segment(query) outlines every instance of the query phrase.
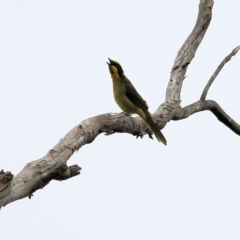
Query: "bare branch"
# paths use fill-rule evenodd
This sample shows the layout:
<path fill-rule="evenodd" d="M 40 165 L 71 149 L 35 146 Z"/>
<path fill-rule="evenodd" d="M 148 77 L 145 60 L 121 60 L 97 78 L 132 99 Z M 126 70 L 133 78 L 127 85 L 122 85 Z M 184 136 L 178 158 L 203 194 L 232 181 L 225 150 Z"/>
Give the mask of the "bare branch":
<path fill-rule="evenodd" d="M 179 105 L 181 88 L 188 66 L 191 62 L 194 57 L 197 50 L 207 30 L 211 20 L 212 14 L 213 0 L 201 0 L 199 6 L 199 10 L 197 20 L 195 25 L 191 33 L 182 46 L 177 55 L 172 68 L 170 79 L 167 89 L 166 94 L 166 101 L 167 101 L 173 104 Z"/>
<path fill-rule="evenodd" d="M 191 62 L 194 57 L 197 50 L 207 30 L 211 20 L 212 14 L 213 0 L 200 0 L 199 9 L 197 20 L 195 25 L 192 31 L 182 46 L 177 55 L 173 65 L 170 78 L 166 92 L 165 102 L 159 106 L 157 110 L 157 114 L 160 115 L 162 120 L 166 122 L 170 121 L 174 117 L 179 106 L 181 101 L 180 97 L 182 85 L 188 66 Z"/>
<path fill-rule="evenodd" d="M 28 163 L 21 172 L 14 177 L 8 174 L 8 178 L 3 176 L 2 186 L 0 184 L 0 207 L 27 196 L 31 197 L 33 192 L 46 186 L 52 180 L 64 180 L 79 175 L 81 168 L 76 165 L 68 167 L 67 162 L 74 152 L 78 150 L 84 145 L 93 142 L 98 135 L 102 133 L 109 135 L 117 132 L 124 133 L 129 133 L 135 136 L 140 137 L 147 134 L 151 137 L 151 131 L 146 123 L 139 117 L 132 117 L 127 114 L 121 114 L 109 113 L 93 117 L 83 121 L 74 128 L 62 139 L 42 158 Z M 166 92 L 165 102 L 159 106 L 157 110 L 152 116 L 154 121 L 157 122 L 159 129 L 164 128 L 167 122 L 171 120 L 178 120 L 186 118 L 192 114 L 200 111 L 209 110 L 213 112 L 217 118 L 236 133 L 239 134 L 240 130 L 239 125 L 230 118 L 215 101 L 199 101 L 182 109 L 180 106 L 180 96 L 182 85 L 188 66 L 191 62 L 209 26 L 212 16 L 213 0 L 200 0 L 198 16 L 196 23 L 191 33 L 179 51 L 173 65 L 170 78 Z"/>
<path fill-rule="evenodd" d="M 46 156 L 38 160 L 33 161 L 27 164 L 22 171 L 13 178 L 13 175 L 9 172 L 0 171 L 0 208 L 12 202 L 28 196 L 30 198 L 35 191 L 44 187 L 52 180 L 64 180 L 79 175 L 81 168 L 77 165 L 68 167 L 66 163 L 71 156 L 84 145 L 93 142 L 98 135 L 105 132 L 107 135 L 119 132 L 129 133 L 141 137 L 146 134 L 151 137 L 151 131 L 145 122 L 139 117 L 130 117 L 132 116 L 124 113 L 118 114 L 108 113 L 109 114 L 104 114 L 85 120 L 75 127 L 48 152 Z M 158 122 L 158 127 L 163 128 L 167 124 L 156 119 L 156 115 L 153 115 L 153 119 Z"/>
<path fill-rule="evenodd" d="M 220 106 L 217 102 L 211 100 L 207 100 L 203 101 L 200 100 L 196 102 L 183 108 L 179 108 L 177 113 L 173 120 L 181 120 L 186 118 L 193 114 L 197 113 L 197 112 L 209 110 L 210 111 L 218 118 L 218 120 L 224 124 L 234 132 L 238 135 L 240 135 L 240 125 L 231 118 Z"/>
<path fill-rule="evenodd" d="M 227 62 L 230 61 L 231 58 L 240 50 L 240 46 L 239 46 L 232 50 L 232 51 L 220 64 L 215 71 L 209 80 L 206 86 L 205 87 L 200 99 L 201 100 L 205 100 L 209 89 L 211 85 L 219 73 Z"/>
<path fill-rule="evenodd" d="M 110 113 L 101 115 L 85 120 L 70 131 L 54 148 L 49 151 L 45 157 L 27 164 L 22 171 L 18 174 L 9 182 L 3 186 L 0 198 L 0 207 L 9 203 L 27 196 L 31 197 L 33 192 L 47 185 L 52 179 L 61 180 L 78 175 L 80 167 L 76 166 L 72 167 L 68 167 L 66 163 L 71 156 L 85 144 L 93 142 L 99 134 L 104 132 L 108 135 L 117 132 L 123 132 L 132 134 L 138 137 L 147 134 L 151 137 L 151 131 L 145 122 L 138 117 L 133 118 L 125 114 L 114 114 Z M 213 4 L 213 0 L 200 0 L 199 11 L 197 21 L 193 30 L 179 51 L 175 60 L 171 75 L 170 81 L 167 90 L 165 102 L 160 106 L 153 116 L 154 121 L 156 122 L 161 130 L 174 116 L 178 109 L 180 102 L 180 93 L 183 80 L 188 66 L 194 56 L 196 51 L 204 36 L 209 25 L 212 15 L 211 11 Z"/>

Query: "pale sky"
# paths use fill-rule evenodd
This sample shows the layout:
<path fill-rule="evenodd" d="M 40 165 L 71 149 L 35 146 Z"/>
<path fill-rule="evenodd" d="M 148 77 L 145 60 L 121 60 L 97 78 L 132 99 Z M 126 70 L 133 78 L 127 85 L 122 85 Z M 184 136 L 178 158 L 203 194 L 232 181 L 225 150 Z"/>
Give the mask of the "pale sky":
<path fill-rule="evenodd" d="M 1 152 L 0 169 L 17 174 L 29 162 L 40 158 L 73 128 L 83 120 L 106 112 L 121 112 L 113 98 L 111 81 L 106 62 L 108 57 L 118 61 L 122 64 L 125 73 L 148 104 L 152 113 L 163 102 L 172 66 L 177 53 L 196 22 L 199 0 L 139 1 L 134 0 L 112 1 L 108 0 L 98 1 L 49 0 L 33 1 L 22 0 L 8 1 L 0 0 L 0 39 L 1 119 L 0 138 Z M 68 165 L 78 164 L 83 168 L 80 175 L 67 181 L 59 182 L 53 181 L 41 191 L 37 191 L 31 200 L 26 198 L 8 205 L 0 211 L 0 239 L 69 240 L 142 239 L 191 240 L 195 239 L 226 240 L 240 239 L 240 164 L 239 137 L 217 120 L 211 112 L 201 112 L 181 121 L 170 123 L 162 130 L 169 143 L 167 147 L 145 136 L 142 140 L 127 134 L 117 134 L 109 136 L 100 135 L 94 142 L 83 147 L 69 160 Z M 236 46 L 240 45 L 240 0 L 216 1 L 213 10 L 213 19 L 204 39 L 187 71 L 187 77 L 184 81 L 181 97 L 183 107 L 198 100 L 206 83 L 218 65 Z M 215 100 L 235 121 L 240 122 L 240 52 L 223 69 L 210 89 L 207 99 Z"/>

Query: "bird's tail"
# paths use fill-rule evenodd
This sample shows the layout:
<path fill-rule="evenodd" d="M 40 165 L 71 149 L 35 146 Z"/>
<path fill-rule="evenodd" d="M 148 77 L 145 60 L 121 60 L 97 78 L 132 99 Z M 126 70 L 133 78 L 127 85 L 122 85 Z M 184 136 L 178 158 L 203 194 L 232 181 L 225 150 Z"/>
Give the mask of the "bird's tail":
<path fill-rule="evenodd" d="M 145 113 L 145 119 L 144 119 L 147 123 L 153 132 L 159 142 L 161 142 L 165 145 L 167 145 L 167 142 L 164 136 L 161 132 L 157 126 L 153 121 L 151 116 L 150 113 Z"/>

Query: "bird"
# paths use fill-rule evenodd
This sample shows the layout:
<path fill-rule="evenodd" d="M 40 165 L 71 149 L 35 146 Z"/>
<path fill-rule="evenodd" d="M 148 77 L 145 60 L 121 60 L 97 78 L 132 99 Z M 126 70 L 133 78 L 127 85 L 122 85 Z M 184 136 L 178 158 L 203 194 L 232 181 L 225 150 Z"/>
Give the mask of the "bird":
<path fill-rule="evenodd" d="M 159 142 L 161 142 L 165 145 L 168 144 L 164 136 L 159 129 L 152 119 L 150 112 L 148 111 L 148 107 L 147 103 L 141 96 L 137 91 L 130 81 L 125 75 L 122 66 L 116 61 L 109 58 L 109 62 L 107 62 L 109 70 L 112 80 L 113 84 L 113 88 L 114 98 L 119 107 L 125 112 L 129 114 L 136 114 L 140 116 L 149 126 Z"/>

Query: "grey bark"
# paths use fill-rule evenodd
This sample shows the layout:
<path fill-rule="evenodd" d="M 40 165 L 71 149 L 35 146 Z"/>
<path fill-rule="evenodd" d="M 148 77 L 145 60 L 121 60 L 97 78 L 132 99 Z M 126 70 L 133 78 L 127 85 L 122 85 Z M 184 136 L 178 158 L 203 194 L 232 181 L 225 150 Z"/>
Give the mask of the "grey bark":
<path fill-rule="evenodd" d="M 30 198 L 35 191 L 44 187 L 52 180 L 65 180 L 80 174 L 81 168 L 76 165 L 68 167 L 67 162 L 74 152 L 78 150 L 84 145 L 92 142 L 100 134 L 111 135 L 119 132 L 132 134 L 137 137 L 142 137 L 147 134 L 152 138 L 152 133 L 144 121 L 138 117 L 132 117 L 127 114 L 106 113 L 83 121 L 75 127 L 48 152 L 43 158 L 31 162 L 26 165 L 21 172 L 14 177 L 10 172 L 0 171 L 0 207 L 5 206 L 12 202 L 28 196 Z M 231 54 L 224 59 L 212 76 L 204 90 L 200 100 L 184 108 L 180 107 L 181 99 L 180 95 L 183 81 L 187 70 L 206 32 L 211 21 L 212 16 L 213 0 L 200 0 L 198 16 L 196 23 L 192 31 L 178 52 L 172 68 L 169 82 L 167 87 L 165 100 L 152 115 L 155 122 L 157 122 L 159 129 L 163 129 L 170 120 L 182 120 L 200 111 L 210 110 L 217 118 L 239 136 L 240 132 L 240 126 L 229 116 L 224 111 L 216 102 L 209 100 L 205 100 L 208 91 L 212 83 L 226 62 L 230 60 L 232 56 L 236 54 L 240 47 L 235 48 Z"/>

